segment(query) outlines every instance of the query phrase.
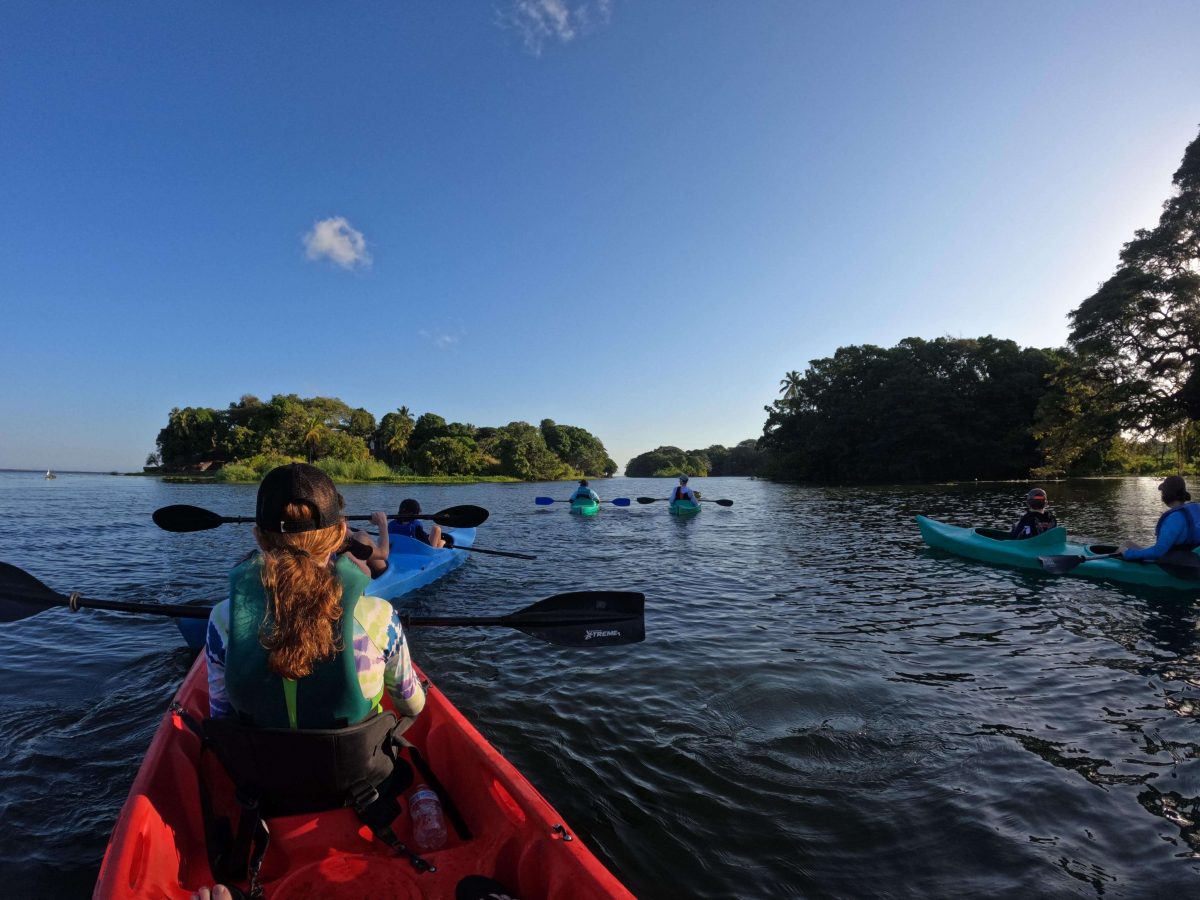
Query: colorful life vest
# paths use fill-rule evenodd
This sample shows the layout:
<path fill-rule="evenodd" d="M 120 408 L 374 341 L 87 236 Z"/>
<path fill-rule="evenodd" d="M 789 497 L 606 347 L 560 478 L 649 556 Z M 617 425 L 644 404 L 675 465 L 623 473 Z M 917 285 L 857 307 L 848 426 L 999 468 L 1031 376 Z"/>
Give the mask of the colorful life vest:
<path fill-rule="evenodd" d="M 263 728 L 340 728 L 363 721 L 373 712 L 377 701 L 364 697 L 359 683 L 354 648 L 354 610 L 370 579 L 348 559 L 340 557 L 334 570 L 342 586 L 339 647 L 332 658 L 317 663 L 310 675 L 296 680 L 282 678 L 267 667 L 267 651 L 260 641 L 260 630 L 267 614 L 268 604 L 262 580 L 263 556 L 257 553 L 230 572 L 230 622 L 225 671 L 226 688 L 231 705 L 241 722 Z"/>

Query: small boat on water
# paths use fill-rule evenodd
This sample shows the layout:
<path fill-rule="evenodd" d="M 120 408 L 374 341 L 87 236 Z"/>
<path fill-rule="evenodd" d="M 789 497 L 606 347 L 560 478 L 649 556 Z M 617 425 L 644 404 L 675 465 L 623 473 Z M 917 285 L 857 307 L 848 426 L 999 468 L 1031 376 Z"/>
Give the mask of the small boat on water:
<path fill-rule="evenodd" d="M 982 562 L 1045 571 L 1044 558 L 1051 560 L 1076 556 L 1080 563 L 1058 574 L 1190 591 L 1194 593 L 1200 592 L 1200 579 L 1195 577 L 1200 569 L 1187 555 L 1191 551 L 1182 551 L 1189 565 L 1181 565 L 1175 560 L 1165 560 L 1160 563 L 1129 561 L 1111 556 L 1118 549 L 1115 545 L 1083 544 L 1068 541 L 1066 527 L 1055 527 L 1035 537 L 1021 540 L 1011 540 L 1007 531 L 987 528 L 959 527 L 918 515 L 916 519 L 922 538 L 928 546 Z"/>
<path fill-rule="evenodd" d="M 52 480 L 58 477 L 49 470 L 48 469 L 44 477 L 48 480 Z"/>

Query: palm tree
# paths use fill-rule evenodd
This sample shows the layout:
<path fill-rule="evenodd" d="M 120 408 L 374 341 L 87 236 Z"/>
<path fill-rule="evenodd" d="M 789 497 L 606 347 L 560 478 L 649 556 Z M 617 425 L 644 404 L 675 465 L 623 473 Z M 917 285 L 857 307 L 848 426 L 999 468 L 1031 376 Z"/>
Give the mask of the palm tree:
<path fill-rule="evenodd" d="M 306 449 L 309 463 L 314 462 L 328 431 L 322 416 L 312 416 L 305 425 L 305 431 L 302 441 Z"/>
<path fill-rule="evenodd" d="M 792 370 L 787 373 L 780 383 L 780 391 L 783 395 L 783 400 L 788 401 L 794 400 L 798 396 L 802 383 L 802 377 L 798 371 Z"/>

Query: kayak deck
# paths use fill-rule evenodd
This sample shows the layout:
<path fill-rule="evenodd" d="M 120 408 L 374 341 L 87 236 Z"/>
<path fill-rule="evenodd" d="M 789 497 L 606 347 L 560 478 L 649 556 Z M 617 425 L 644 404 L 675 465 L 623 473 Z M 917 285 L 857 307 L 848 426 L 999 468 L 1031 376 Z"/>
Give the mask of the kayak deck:
<path fill-rule="evenodd" d="M 985 562 L 1042 571 L 1040 556 L 1082 556 L 1089 559 L 1064 575 L 1200 592 L 1200 581 L 1177 577 L 1155 564 L 1111 558 L 1096 558 L 1118 549 L 1111 545 L 1090 545 L 1068 542 L 1066 528 L 1056 527 L 1035 537 L 1022 540 L 1010 540 L 1005 532 L 994 529 L 959 527 L 918 515 L 916 519 L 922 537 L 927 545 L 965 557 Z"/>
<path fill-rule="evenodd" d="M 521 898 L 628 898 L 632 896 L 564 825 L 561 817 L 523 776 L 484 738 L 435 687 L 429 685 L 425 709 L 404 736 L 417 747 L 466 823 L 469 835 L 459 835 L 450 816 L 446 816 L 447 846 L 423 855 L 438 871 L 422 872 L 374 838 L 351 809 L 268 819 L 271 837 L 260 878 L 269 900 L 364 898 L 454 898 L 457 882 L 471 874 L 493 878 Z M 169 709 L 157 730 L 113 830 L 93 896 L 99 900 L 187 900 L 196 888 L 214 883 L 207 856 L 198 771 L 202 759 L 199 738 Z M 201 654 L 177 693 L 176 700 L 195 720 L 208 715 L 207 666 Z M 214 810 L 227 815 L 238 809 L 229 781 L 210 752 L 203 757 Z M 393 827 L 400 840 L 412 846 L 409 804 L 413 785 L 401 796 L 402 812 Z M 418 767 L 414 784 L 423 780 Z"/>
<path fill-rule="evenodd" d="M 369 583 L 364 591 L 366 595 L 391 600 L 431 583 L 464 563 L 470 554 L 465 550 L 456 548 L 468 548 L 472 546 L 476 535 L 476 528 L 465 528 L 446 533 L 453 534 L 455 548 L 436 548 L 414 538 L 391 534 L 387 569 Z"/>
<path fill-rule="evenodd" d="M 674 515 L 692 515 L 698 513 L 701 509 L 701 504 L 686 500 L 672 500 L 669 504 L 669 512 Z"/>
<path fill-rule="evenodd" d="M 595 516 L 599 510 L 599 503 L 589 498 L 577 498 L 571 501 L 570 507 L 570 511 L 586 517 Z"/>

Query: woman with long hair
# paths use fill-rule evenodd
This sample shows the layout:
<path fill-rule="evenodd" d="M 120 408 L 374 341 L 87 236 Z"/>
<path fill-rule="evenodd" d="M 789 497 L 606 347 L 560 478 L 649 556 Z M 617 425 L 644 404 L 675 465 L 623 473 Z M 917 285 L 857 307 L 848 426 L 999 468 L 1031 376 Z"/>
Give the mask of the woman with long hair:
<path fill-rule="evenodd" d="M 259 549 L 234 568 L 230 576 L 230 596 L 216 605 L 210 616 L 206 644 L 212 717 L 232 716 L 245 724 L 268 728 L 318 729 L 343 727 L 363 721 L 379 710 L 384 690 L 389 692 L 398 716 L 410 720 L 424 707 L 424 692 L 414 674 L 400 618 L 388 601 L 362 594 L 370 578 L 340 552 L 348 537 L 339 494 L 327 475 L 313 466 L 297 463 L 276 468 L 267 474 L 259 488 L 254 533 Z"/>

